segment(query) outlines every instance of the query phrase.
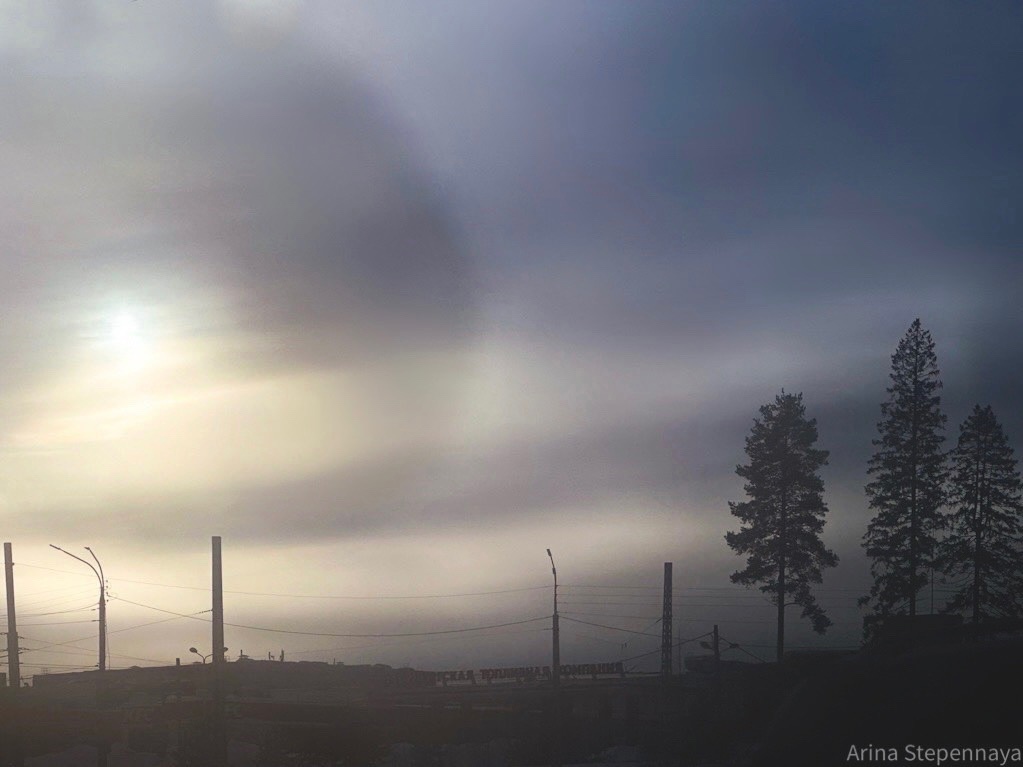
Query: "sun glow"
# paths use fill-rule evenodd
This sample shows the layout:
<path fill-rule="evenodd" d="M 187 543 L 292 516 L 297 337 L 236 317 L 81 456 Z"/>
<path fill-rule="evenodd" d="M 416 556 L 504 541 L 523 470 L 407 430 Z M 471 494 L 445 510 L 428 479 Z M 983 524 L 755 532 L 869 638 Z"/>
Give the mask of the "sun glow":
<path fill-rule="evenodd" d="M 136 315 L 129 311 L 125 310 L 114 315 L 109 319 L 106 334 L 106 344 L 114 355 L 119 366 L 129 370 L 138 370 L 146 365 L 151 351 L 151 346 Z"/>
<path fill-rule="evenodd" d="M 116 343 L 121 344 L 130 343 L 139 336 L 139 324 L 135 316 L 127 312 L 122 312 L 114 317 L 110 323 L 110 337 Z"/>

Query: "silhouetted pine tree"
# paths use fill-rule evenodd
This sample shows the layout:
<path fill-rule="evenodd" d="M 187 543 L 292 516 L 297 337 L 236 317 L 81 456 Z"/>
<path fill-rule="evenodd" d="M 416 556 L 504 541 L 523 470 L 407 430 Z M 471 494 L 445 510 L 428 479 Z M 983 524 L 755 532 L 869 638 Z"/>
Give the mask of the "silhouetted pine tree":
<path fill-rule="evenodd" d="M 807 420 L 801 394 L 787 394 L 783 391 L 773 403 L 762 406 L 746 441 L 749 464 L 737 466 L 736 473 L 746 481 L 744 489 L 750 500 L 729 503 L 730 511 L 743 523 L 739 531 L 726 533 L 726 542 L 736 553 L 748 555 L 746 568 L 731 575 L 733 582 L 749 586 L 760 584 L 760 591 L 770 595 L 777 606 L 777 658 L 781 661 L 784 649 L 785 606 L 795 604 L 802 607 L 802 617 L 809 618 L 815 631 L 823 634 L 832 623 L 810 592 L 810 585 L 822 582 L 822 568 L 836 566 L 839 558 L 820 541 L 827 509 L 823 496 L 824 484 L 817 471 L 827 463 L 828 451 L 815 448 L 818 435 L 815 418 Z"/>
<path fill-rule="evenodd" d="M 949 534 L 940 547 L 940 562 L 944 573 L 954 579 L 967 578 L 966 582 L 944 609 L 954 612 L 970 610 L 975 624 L 986 617 L 1023 617 L 1021 601 L 1023 563 L 1021 559 L 1023 538 L 1023 501 L 1021 497 L 1021 481 L 1013 451 L 991 407 L 977 405 L 961 426 L 957 447 L 951 452 L 952 464 L 948 492 L 949 502 L 954 508 L 950 518 Z"/>
<path fill-rule="evenodd" d="M 907 610 L 910 617 L 915 616 L 917 593 L 927 581 L 926 571 L 933 563 L 937 534 L 942 526 L 941 510 L 946 460 L 941 448 L 945 418 L 940 409 L 940 375 L 931 335 L 916 318 L 900 342 L 891 359 L 889 399 L 881 405 L 882 419 L 878 424 L 880 437 L 872 442 L 876 450 L 869 463 L 868 474 L 874 478 L 865 486 L 871 508 L 877 510 L 863 539 L 874 580 L 869 596 L 861 598 L 860 604 L 872 603 L 876 613 L 882 616 Z"/>

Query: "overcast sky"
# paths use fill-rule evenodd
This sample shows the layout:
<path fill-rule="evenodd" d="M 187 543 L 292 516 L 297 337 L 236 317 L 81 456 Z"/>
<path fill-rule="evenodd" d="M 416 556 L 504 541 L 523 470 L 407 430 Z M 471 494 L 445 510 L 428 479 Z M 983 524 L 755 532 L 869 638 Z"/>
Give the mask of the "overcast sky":
<path fill-rule="evenodd" d="M 516 621 L 550 614 L 548 545 L 558 560 L 567 616 L 644 631 L 657 616 L 662 562 L 673 561 L 683 637 L 719 624 L 732 641 L 771 645 L 771 606 L 730 586 L 726 575 L 742 566 L 722 540 L 742 485 L 733 472 L 757 408 L 782 390 L 801 391 L 833 461 L 824 473 L 831 513 L 824 537 L 843 559 L 821 592 L 837 626 L 823 639 L 797 628 L 794 643 L 844 645 L 860 636 L 854 598 L 866 587 L 864 474 L 892 350 L 917 316 L 936 340 L 951 438 L 973 403 L 992 404 L 1017 448 L 1023 438 L 1020 241 L 1023 192 L 1023 9 L 1017 4 L 530 2 L 343 3 L 336 0 L 0 1 L 0 387 L 0 515 L 14 550 L 26 633 L 40 645 L 90 634 L 89 611 L 31 618 L 88 604 L 91 574 L 81 565 L 46 546 L 94 547 L 110 580 L 113 665 L 170 660 L 208 641 L 208 625 L 184 618 L 135 630 L 136 624 L 208 609 L 209 536 L 224 536 L 226 588 L 256 593 L 380 597 L 528 590 L 466 598 L 337 600 L 228 595 L 227 621 L 329 634 L 418 632 Z M 545 662 L 550 637 L 540 622 L 441 640 L 361 640 L 227 629 L 228 646 L 258 656 L 284 648 L 293 657 L 445 667 Z M 568 623 L 565 661 L 606 661 L 656 648 L 658 639 Z M 87 639 L 27 661 L 52 667 L 90 662 Z M 599 584 L 649 586 L 650 592 L 583 588 Z"/>

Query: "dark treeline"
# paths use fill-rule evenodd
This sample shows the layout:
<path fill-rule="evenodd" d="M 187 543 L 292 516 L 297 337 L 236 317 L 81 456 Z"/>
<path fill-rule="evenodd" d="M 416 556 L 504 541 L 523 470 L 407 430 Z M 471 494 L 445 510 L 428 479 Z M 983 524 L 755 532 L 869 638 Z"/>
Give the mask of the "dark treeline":
<path fill-rule="evenodd" d="M 1014 452 L 991 406 L 976 405 L 960 427 L 957 444 L 949 450 L 944 450 L 946 417 L 941 409 L 941 381 L 934 341 L 918 319 L 913 322 L 892 355 L 890 379 L 867 472 L 866 496 L 873 513 L 862 542 L 871 564 L 872 587 L 858 602 L 872 611 L 863 621 L 867 634 L 885 617 L 917 615 L 917 595 L 927 585 L 929 573 L 936 573 L 954 589 L 942 612 L 967 616 L 975 625 L 991 619 L 1023 618 L 1023 505 L 1020 476 Z M 828 510 L 819 469 L 827 464 L 828 451 L 818 448 L 816 419 L 807 417 L 801 394 L 782 393 L 760 409 L 744 448 L 749 462 L 737 467 L 748 500 L 728 504 L 741 523 L 740 530 L 726 534 L 727 545 L 746 558 L 746 567 L 730 576 L 734 583 L 758 587 L 777 607 L 777 658 L 784 656 L 785 607 L 797 604 L 816 632 L 823 634 L 832 623 L 811 593 L 813 585 L 822 583 L 823 568 L 836 567 L 839 559 L 820 540 Z"/>

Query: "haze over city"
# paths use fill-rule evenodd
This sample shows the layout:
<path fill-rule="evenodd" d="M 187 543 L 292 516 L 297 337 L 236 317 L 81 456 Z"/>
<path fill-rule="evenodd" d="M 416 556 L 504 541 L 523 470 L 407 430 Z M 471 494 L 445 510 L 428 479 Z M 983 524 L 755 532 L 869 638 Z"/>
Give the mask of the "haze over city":
<path fill-rule="evenodd" d="M 0 515 L 14 554 L 26 648 L 24 675 L 94 663 L 94 575 L 47 545 L 96 551 L 108 577 L 111 666 L 166 664 L 209 642 L 210 535 L 223 535 L 228 653 L 450 669 L 550 662 L 550 622 L 538 621 L 455 636 L 376 639 L 319 635 L 416 633 L 515 623 L 551 615 L 549 546 L 557 562 L 565 614 L 630 628 L 636 635 L 562 623 L 562 659 L 595 663 L 657 650 L 662 563 L 674 562 L 676 633 L 685 638 L 720 624 L 731 640 L 770 656 L 774 607 L 728 579 L 743 564 L 723 540 L 744 487 L 735 472 L 757 409 L 781 392 L 800 392 L 831 460 L 822 472 L 829 511 L 822 538 L 841 558 L 818 592 L 836 625 L 821 637 L 792 615 L 793 647 L 849 647 L 859 642 L 870 571 L 861 542 L 869 518 L 865 474 L 896 343 L 917 316 L 934 335 L 949 442 L 975 402 L 992 405 L 1015 447 L 1023 436 L 1019 244 L 1023 118 L 1018 6 L 845 4 L 489 2 L 399 4 L 320 1 L 69 2 L 0 0 L 0 265 Z"/>

